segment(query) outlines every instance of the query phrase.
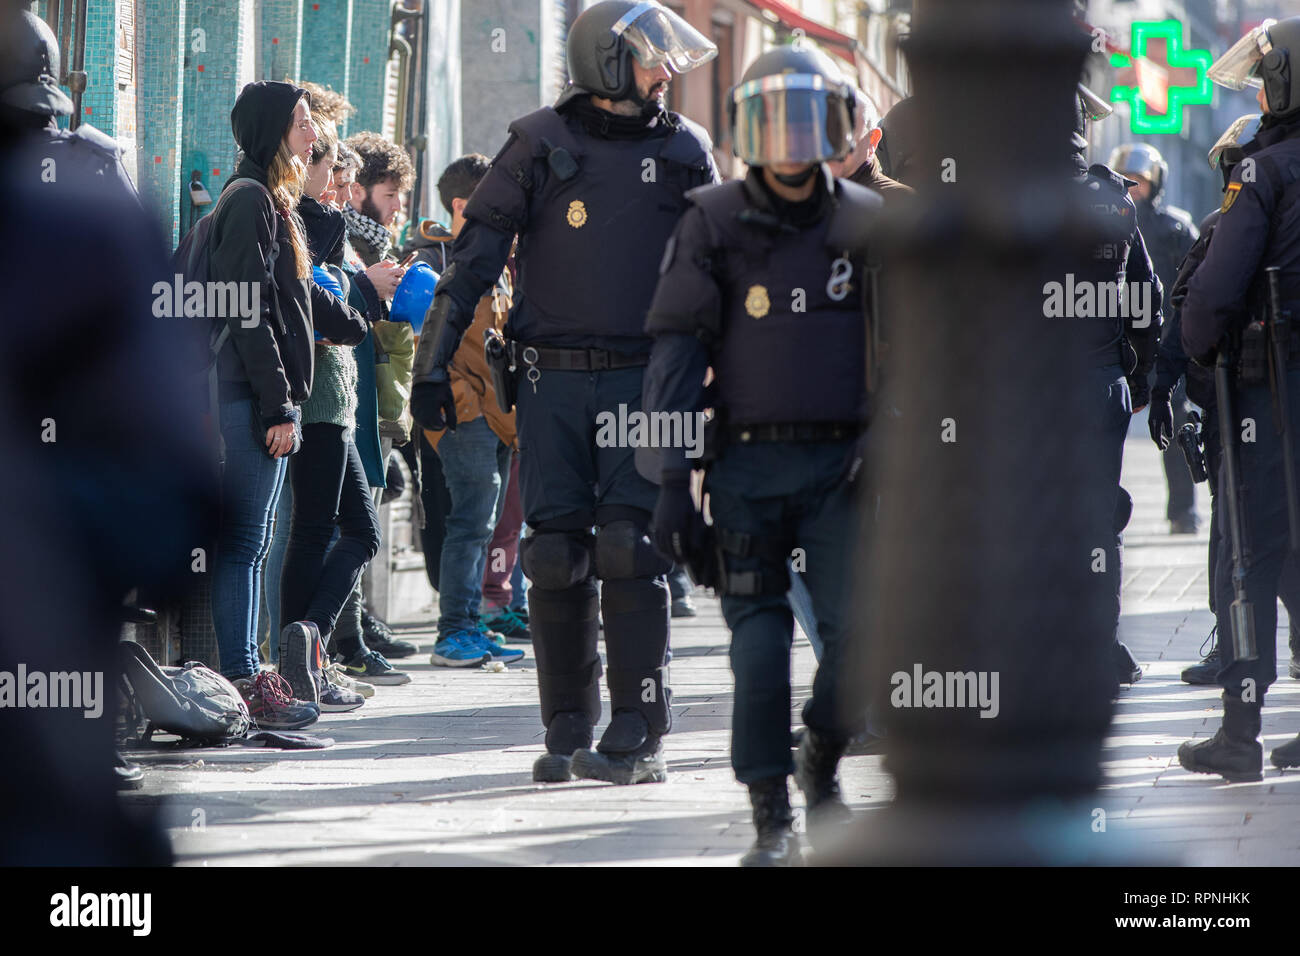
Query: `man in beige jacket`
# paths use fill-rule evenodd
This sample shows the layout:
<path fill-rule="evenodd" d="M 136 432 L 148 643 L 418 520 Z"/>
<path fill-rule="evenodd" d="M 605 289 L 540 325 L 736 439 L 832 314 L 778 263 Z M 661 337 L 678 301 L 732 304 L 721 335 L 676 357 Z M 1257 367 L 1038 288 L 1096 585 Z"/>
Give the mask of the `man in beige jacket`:
<path fill-rule="evenodd" d="M 496 287 L 479 301 L 472 323 L 448 367 L 456 405 L 456 429 L 424 433 L 438 453 L 451 501 L 440 563 L 438 640 L 430 661 L 436 665 L 454 667 L 475 666 L 489 657 L 509 663 L 524 657 L 523 651 L 496 645 L 479 626 L 483 575 L 490 541 L 505 499 L 516 436 L 514 414 L 500 411 L 484 353 L 484 332 L 503 328 L 510 304 L 511 287 L 508 274 L 504 272 Z M 437 184 L 441 200 L 452 216 L 451 233 L 456 237 L 464 224 L 463 209 L 472 192 L 489 168 L 489 158 L 473 153 L 455 161 L 444 171 Z"/>

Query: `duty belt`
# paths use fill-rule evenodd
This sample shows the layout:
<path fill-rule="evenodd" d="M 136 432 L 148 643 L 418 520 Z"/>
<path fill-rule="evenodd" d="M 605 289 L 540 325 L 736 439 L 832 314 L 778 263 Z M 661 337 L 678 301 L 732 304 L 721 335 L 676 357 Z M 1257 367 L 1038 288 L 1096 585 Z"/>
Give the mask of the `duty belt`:
<path fill-rule="evenodd" d="M 858 422 L 806 422 L 741 425 L 737 424 L 725 426 L 724 433 L 728 441 L 745 444 L 765 442 L 817 442 L 843 440 L 857 437 L 863 431 L 864 425 Z"/>
<path fill-rule="evenodd" d="M 643 367 L 649 363 L 649 354 L 632 354 L 597 348 L 578 349 L 528 345 L 513 342 L 516 363 L 535 367 L 541 370 L 560 370 L 591 371 Z"/>

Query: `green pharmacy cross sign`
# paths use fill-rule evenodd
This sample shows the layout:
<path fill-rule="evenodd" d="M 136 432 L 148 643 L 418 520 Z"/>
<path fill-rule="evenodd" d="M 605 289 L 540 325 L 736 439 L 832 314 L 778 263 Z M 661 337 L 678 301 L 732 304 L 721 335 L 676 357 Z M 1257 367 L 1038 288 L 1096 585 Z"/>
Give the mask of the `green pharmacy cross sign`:
<path fill-rule="evenodd" d="M 1182 50 L 1182 27 L 1178 20 L 1162 21 L 1134 21 L 1131 26 L 1131 56 L 1114 52 L 1110 58 L 1111 65 L 1123 71 L 1120 75 L 1131 74 L 1135 83 L 1113 85 L 1109 97 L 1112 102 L 1128 102 L 1130 106 L 1130 128 L 1134 134 L 1169 134 L 1182 132 L 1184 120 L 1183 106 L 1210 104 L 1212 87 L 1207 73 L 1212 61 L 1209 50 Z M 1149 57 L 1148 50 L 1153 41 L 1164 45 L 1164 67 Z M 1171 82 L 1171 74 L 1176 70 L 1189 81 L 1182 83 Z M 1185 76 L 1189 70 L 1193 77 Z"/>

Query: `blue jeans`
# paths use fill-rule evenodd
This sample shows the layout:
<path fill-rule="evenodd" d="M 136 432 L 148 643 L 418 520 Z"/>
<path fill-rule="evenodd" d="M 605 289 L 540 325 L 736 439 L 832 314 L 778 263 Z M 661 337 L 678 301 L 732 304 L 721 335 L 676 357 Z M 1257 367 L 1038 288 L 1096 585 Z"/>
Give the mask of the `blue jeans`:
<path fill-rule="evenodd" d="M 437 447 L 450 500 L 440 564 L 438 639 L 442 639 L 457 631 L 473 630 L 478 627 L 487 550 L 503 505 L 509 479 L 511 451 L 490 428 L 486 418 L 479 417 L 444 435 Z"/>
<path fill-rule="evenodd" d="M 281 628 L 280 617 L 280 582 L 288 545 L 293 501 L 291 483 L 286 480 L 275 513 L 273 533 L 265 563 L 262 596 L 259 614 L 258 634 L 267 636 L 268 642 L 269 663 L 278 664 L 278 639 Z"/>
<path fill-rule="evenodd" d="M 223 402 L 220 409 L 220 426 L 226 446 L 226 460 L 222 478 L 222 515 L 213 570 L 212 614 L 223 676 L 232 679 L 258 673 L 257 616 L 262 580 L 262 568 L 270 542 L 272 518 L 285 480 L 288 458 L 269 459 L 252 428 L 253 400 Z"/>

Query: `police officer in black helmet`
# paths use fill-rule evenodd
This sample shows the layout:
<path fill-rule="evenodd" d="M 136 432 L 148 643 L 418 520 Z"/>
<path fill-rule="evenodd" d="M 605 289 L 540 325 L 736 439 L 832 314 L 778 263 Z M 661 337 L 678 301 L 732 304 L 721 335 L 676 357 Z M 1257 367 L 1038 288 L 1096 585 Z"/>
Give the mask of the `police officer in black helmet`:
<path fill-rule="evenodd" d="M 1231 637 L 1234 595 L 1227 549 L 1220 550 L 1215 607 L 1221 637 L 1218 682 L 1223 688 L 1224 715 L 1221 727 L 1210 739 L 1182 744 L 1178 752 L 1180 764 L 1190 772 L 1217 773 L 1232 782 L 1262 779 L 1263 752 L 1260 740 L 1263 698 L 1276 676 L 1276 607 L 1279 579 L 1289 551 L 1289 507 L 1283 461 L 1283 437 L 1278 431 L 1275 400 L 1286 395 L 1294 444 L 1300 410 L 1300 338 L 1293 318 L 1300 313 L 1300 60 L 1300 17 L 1267 21 L 1249 32 L 1209 69 L 1212 81 L 1234 89 L 1257 85 L 1262 116 L 1259 132 L 1244 148 L 1226 188 L 1214 237 L 1188 285 L 1182 308 L 1182 343 L 1186 354 L 1201 365 L 1213 365 L 1221 349 L 1236 357 L 1244 328 L 1253 321 L 1269 319 L 1267 268 L 1277 266 L 1280 306 L 1289 316 L 1289 337 L 1279 343 L 1286 369 L 1273 390 L 1268 374 L 1251 383 L 1234 373 L 1230 393 L 1233 422 L 1254 421 L 1253 442 L 1235 435 L 1240 504 L 1250 552 L 1244 579 L 1244 604 L 1253 610 L 1254 658 Z M 1273 750 L 1271 760 L 1278 767 L 1300 766 L 1300 737 Z M 1229 443 L 1224 435 L 1222 478 L 1226 478 Z M 1223 479 L 1219 496 L 1228 489 Z"/>
<path fill-rule="evenodd" d="M 1134 183 L 1103 164 L 1087 164 L 1087 123 L 1107 117 L 1112 108 L 1080 83 L 1076 96 L 1075 126 L 1070 146 L 1077 182 L 1082 187 L 1101 240 L 1076 265 L 1070 277 L 1076 289 L 1096 289 L 1097 314 L 1064 320 L 1061 336 L 1086 355 L 1090 380 L 1088 391 L 1080 399 L 1093 403 L 1095 428 L 1084 438 L 1093 446 L 1099 471 L 1087 504 L 1096 516 L 1111 515 L 1113 533 L 1103 543 L 1104 564 L 1098 564 L 1099 577 L 1112 626 L 1112 668 L 1116 686 L 1140 680 L 1143 672 L 1126 645 L 1118 639 L 1121 594 L 1120 535 L 1131 516 L 1132 498 L 1120 485 L 1124 445 L 1131 415 L 1146 408 L 1150 396 L 1149 376 L 1154 365 L 1161 319 L 1162 287 L 1152 265 L 1128 190 Z M 1117 308 L 1101 308 L 1104 288 L 1122 291 Z"/>
<path fill-rule="evenodd" d="M 698 190 L 667 247 L 646 328 L 656 337 L 645 389 L 651 412 L 694 414 L 713 407 L 720 435 L 705 483 L 721 562 L 715 583 L 732 636 L 730 656 L 736 682 L 732 737 L 732 768 L 749 790 L 758 840 L 741 865 L 794 865 L 800 860 L 786 783 L 793 770 L 807 801 L 810 826 L 841 821 L 849 816 L 838 788 L 837 763 L 853 730 L 837 702 L 837 682 L 848 629 L 844 606 L 855 527 L 855 495 L 845 472 L 865 423 L 866 239 L 882 199 L 870 189 L 831 176 L 824 161 L 843 158 L 853 147 L 855 96 L 829 57 L 803 40 L 763 54 L 748 67 L 730 100 L 736 154 L 751 165 L 746 179 Z M 786 561 L 801 547 L 817 623 L 825 648 L 803 718 L 807 729 L 793 765 L 790 726 L 790 650 L 793 636 Z M 653 529 L 656 545 L 668 556 L 698 565 L 710 552 L 688 485 L 690 463 L 678 449 L 665 453 Z M 703 384 L 708 366 L 716 375 L 709 392 Z"/>
<path fill-rule="evenodd" d="M 72 132 L 58 128 L 57 117 L 71 115 L 74 105 L 58 86 L 60 59 L 57 39 L 45 21 L 29 11 L 23 11 L 13 23 L 14 33 L 10 45 L 18 54 L 0 64 L 0 107 L 8 124 L 27 131 L 22 146 L 13 159 L 12 170 L 18 177 L 49 188 L 86 190 L 92 196 L 97 189 L 138 200 L 137 193 L 121 163 L 121 149 L 114 139 L 85 122 Z"/>
<path fill-rule="evenodd" d="M 521 561 L 530 581 L 530 614 L 547 751 L 533 766 L 534 781 L 566 781 L 576 775 L 623 784 L 663 781 L 667 773 L 661 740 L 671 725 L 665 675 L 669 594 L 663 575 L 670 567 L 646 537 L 657 489 L 634 466 L 634 449 L 601 440 L 597 416 L 638 412 L 651 342 L 643 327 L 665 242 L 686 205 L 686 191 L 718 180 L 706 132 L 663 106 L 662 95 L 673 72 L 685 72 L 716 56 L 716 47 L 660 3 L 605 0 L 579 15 L 568 37 L 569 86 L 553 108 L 544 108 L 512 122 L 509 138 L 465 208 L 466 223 L 430 308 L 414 362 L 413 415 L 425 428 L 455 427 L 455 407 L 446 369 L 480 297 L 495 281 L 518 234 L 518 283 L 507 335 L 513 340 L 522 502 L 529 533 L 521 543 Z M 603 616 L 612 718 L 595 751 L 589 750 L 600 714 L 598 616 Z"/>
<path fill-rule="evenodd" d="M 1155 147 L 1145 143 L 1127 143 L 1112 150 L 1108 166 L 1136 184 L 1128 188 L 1137 210 L 1138 224 L 1157 274 L 1165 290 L 1172 289 L 1180 265 L 1200 234 L 1187 212 L 1164 201 L 1165 184 L 1168 178 L 1168 164 Z M 1163 461 L 1168 490 L 1167 516 L 1174 534 L 1195 534 L 1199 525 L 1195 504 L 1195 487 L 1179 447 L 1165 443 Z M 1162 384 L 1153 388 L 1148 417 L 1154 435 L 1164 428 L 1170 435 L 1188 421 L 1186 396 L 1181 384 L 1170 393 Z"/>

